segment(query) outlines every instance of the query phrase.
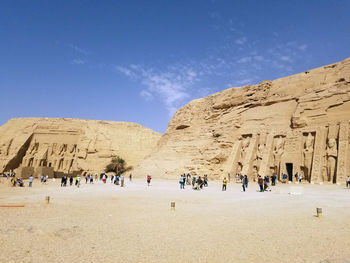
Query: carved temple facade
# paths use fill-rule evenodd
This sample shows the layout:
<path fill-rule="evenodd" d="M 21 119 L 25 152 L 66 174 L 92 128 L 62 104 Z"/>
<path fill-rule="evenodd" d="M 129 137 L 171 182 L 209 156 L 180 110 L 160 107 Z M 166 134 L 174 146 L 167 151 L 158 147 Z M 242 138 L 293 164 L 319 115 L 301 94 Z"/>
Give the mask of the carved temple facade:
<path fill-rule="evenodd" d="M 342 122 L 338 124 L 327 126 L 308 127 L 286 131 L 272 131 L 242 134 L 240 139 L 233 146 L 229 161 L 232 165 L 228 172 L 233 174 L 238 173 L 249 176 L 251 180 L 262 174 L 262 176 L 275 174 L 280 178 L 283 173 L 288 174 L 288 181 L 296 181 L 294 174 L 301 173 L 304 180 L 311 182 L 329 182 L 334 183 L 341 182 L 345 182 L 346 178 L 350 173 L 350 149 L 349 140 L 350 130 L 349 122 Z"/>
<path fill-rule="evenodd" d="M 22 119 L 13 119 L 0 128 L 0 172 L 4 172 L 15 171 L 19 177 L 27 178 L 31 175 L 37 176 L 46 175 L 50 177 L 60 177 L 64 175 L 75 175 L 79 173 L 99 173 L 103 171 L 105 167 L 113 157 L 119 156 L 125 159 L 129 165 L 134 165 L 152 150 L 158 141 L 160 134 L 152 131 L 137 124 L 88 120 L 70 119 L 24 118 Z"/>

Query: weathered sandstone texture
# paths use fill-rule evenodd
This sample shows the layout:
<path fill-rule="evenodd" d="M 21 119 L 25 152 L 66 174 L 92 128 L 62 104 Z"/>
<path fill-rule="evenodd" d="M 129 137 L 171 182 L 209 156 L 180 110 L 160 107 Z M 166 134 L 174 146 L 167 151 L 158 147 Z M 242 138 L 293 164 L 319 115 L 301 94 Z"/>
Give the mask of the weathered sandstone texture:
<path fill-rule="evenodd" d="M 161 177 L 173 177 L 189 171 L 201 175 L 206 174 L 213 179 L 237 173 L 246 174 L 252 179 L 259 175 L 270 175 L 274 172 L 280 177 L 282 172 L 288 174 L 290 180 L 295 180 L 294 176 L 295 172 L 301 172 L 304 179 L 313 182 L 344 182 L 350 171 L 349 123 L 350 119 L 350 58 L 341 62 L 272 81 L 264 81 L 257 85 L 251 85 L 238 88 L 231 88 L 204 98 L 195 100 L 178 110 L 171 121 L 165 134 L 161 137 L 156 150 L 136 167 L 136 174 L 150 174 Z"/>
<path fill-rule="evenodd" d="M 0 128 L 0 172 L 16 170 L 18 175 L 25 178 L 32 174 L 37 176 L 42 174 L 59 177 L 64 174 L 74 174 L 84 172 L 100 173 L 113 157 L 118 155 L 124 158 L 128 165 L 134 166 L 147 156 L 156 145 L 161 135 L 149 129 L 134 123 L 75 119 L 25 118 L 20 118 L 10 120 Z"/>

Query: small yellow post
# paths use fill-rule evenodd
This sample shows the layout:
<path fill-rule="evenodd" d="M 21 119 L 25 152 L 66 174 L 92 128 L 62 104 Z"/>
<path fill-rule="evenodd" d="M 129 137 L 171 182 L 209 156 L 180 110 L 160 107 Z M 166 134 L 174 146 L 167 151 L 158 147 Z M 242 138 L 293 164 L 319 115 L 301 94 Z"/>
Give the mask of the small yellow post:
<path fill-rule="evenodd" d="M 322 217 L 322 208 L 316 208 L 317 212 L 317 217 L 320 217 L 318 218 Z"/>
<path fill-rule="evenodd" d="M 50 200 L 50 196 L 46 196 L 46 204 L 49 204 Z"/>
<path fill-rule="evenodd" d="M 175 208 L 175 202 L 171 202 L 171 210 L 173 210 L 174 212 Z"/>

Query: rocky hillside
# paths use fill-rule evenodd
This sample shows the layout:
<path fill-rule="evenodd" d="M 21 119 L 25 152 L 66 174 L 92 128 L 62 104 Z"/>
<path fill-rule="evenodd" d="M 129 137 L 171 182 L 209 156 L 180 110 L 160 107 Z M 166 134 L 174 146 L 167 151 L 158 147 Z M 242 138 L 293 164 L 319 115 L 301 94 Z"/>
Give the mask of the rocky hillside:
<path fill-rule="evenodd" d="M 350 158 L 348 142 L 350 114 L 350 58 L 341 62 L 311 70 L 272 81 L 264 81 L 258 84 L 228 89 L 204 98 L 195 100 L 178 110 L 169 124 L 166 132 L 161 138 L 155 151 L 145 159 L 141 163 L 135 170 L 139 174 L 149 173 L 157 177 L 173 177 L 185 172 L 202 175 L 207 174 L 212 178 L 218 178 L 239 172 L 253 178 L 259 173 L 263 175 L 301 172 L 304 178 L 310 181 L 332 181 L 329 176 L 343 178 L 349 171 Z M 345 155 L 333 157 L 327 152 L 329 148 L 335 148 L 337 153 L 341 151 Z M 329 146 L 329 142 L 334 137 L 336 146 Z"/>
<path fill-rule="evenodd" d="M 21 118 L 10 120 L 0 128 L 0 172 L 21 168 L 28 170 L 24 174 L 32 173 L 39 169 L 40 171 L 60 173 L 70 174 L 76 172 L 101 172 L 109 161 L 113 157 L 118 155 L 125 159 L 128 165 L 135 166 L 154 149 L 161 135 L 149 129 L 133 123 L 59 118 L 61 119 L 41 118 Z"/>

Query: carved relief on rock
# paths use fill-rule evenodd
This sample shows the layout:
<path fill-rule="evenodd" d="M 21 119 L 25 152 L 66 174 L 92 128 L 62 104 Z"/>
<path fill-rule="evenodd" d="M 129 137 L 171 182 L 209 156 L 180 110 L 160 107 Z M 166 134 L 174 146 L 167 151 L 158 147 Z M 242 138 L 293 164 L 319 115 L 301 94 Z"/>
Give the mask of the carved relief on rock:
<path fill-rule="evenodd" d="M 302 157 L 303 157 L 303 163 L 302 161 L 303 166 L 304 176 L 305 180 L 310 181 L 311 179 L 312 163 L 313 159 L 314 147 L 314 135 L 310 132 L 303 135 L 307 138 L 306 139 L 304 145 Z"/>
<path fill-rule="evenodd" d="M 248 149 L 249 145 L 250 145 L 251 135 L 243 135 L 241 139 L 242 140 L 240 149 L 239 150 L 239 154 L 237 172 L 240 173 L 241 173 L 244 164 Z"/>
<path fill-rule="evenodd" d="M 66 154 L 65 156 L 63 169 L 65 172 L 69 172 L 71 169 L 73 165 L 75 158 L 77 146 L 76 144 L 71 144 L 73 145 L 68 146 L 68 151 L 67 149 Z"/>
<path fill-rule="evenodd" d="M 326 153 L 327 165 L 327 177 L 323 179 L 330 182 L 332 181 L 335 182 L 336 180 L 336 165 L 338 153 L 337 146 L 337 142 L 335 138 L 328 138 Z"/>
<path fill-rule="evenodd" d="M 13 139 L 10 139 L 8 142 L 4 143 L 0 146 L 0 156 L 8 156 L 10 151 L 11 146 L 13 141 Z"/>
<path fill-rule="evenodd" d="M 34 140 L 30 145 L 22 161 L 22 166 L 27 166 L 32 167 L 34 164 L 34 158 L 38 151 L 39 147 L 39 143 Z"/>
<path fill-rule="evenodd" d="M 265 134 L 260 134 L 259 137 L 259 141 L 256 153 L 255 161 L 254 162 L 254 166 L 255 166 L 257 171 L 259 171 L 264 155 L 266 152 L 266 139 L 267 135 Z"/>
<path fill-rule="evenodd" d="M 281 135 L 274 137 L 273 155 L 273 172 L 279 176 L 281 172 L 281 160 L 282 156 L 284 153 L 284 148 L 285 140 L 283 136 Z"/>

